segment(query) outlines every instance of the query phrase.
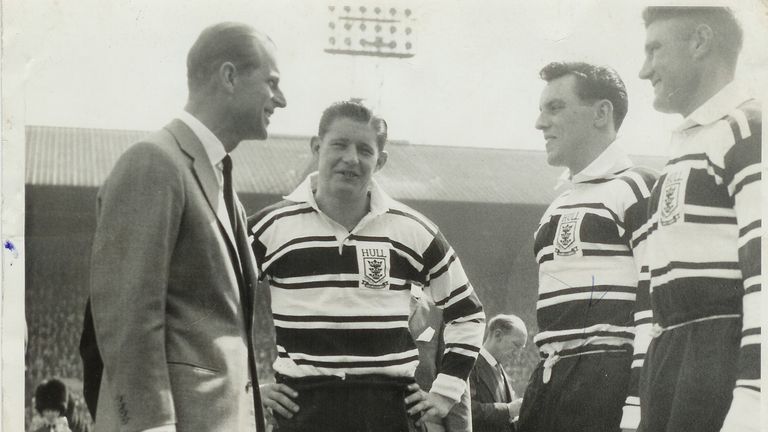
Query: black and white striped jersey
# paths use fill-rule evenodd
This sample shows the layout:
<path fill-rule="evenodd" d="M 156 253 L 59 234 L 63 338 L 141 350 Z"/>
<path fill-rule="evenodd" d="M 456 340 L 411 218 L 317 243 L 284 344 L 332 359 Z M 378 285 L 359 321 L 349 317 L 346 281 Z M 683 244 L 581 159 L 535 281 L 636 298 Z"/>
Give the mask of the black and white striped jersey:
<path fill-rule="evenodd" d="M 387 196 L 374 182 L 370 194 L 370 211 L 350 233 L 319 210 L 313 196 L 312 183 L 315 175 L 310 175 L 286 200 L 264 209 L 249 219 L 249 231 L 261 277 L 269 280 L 278 356 L 273 368 L 279 373 L 293 377 L 357 374 L 380 374 L 394 376 L 412 376 L 418 363 L 418 352 L 408 328 L 411 283 L 428 289 L 437 306 L 443 309 L 445 328 L 444 335 L 446 349 L 441 369 L 430 390 L 458 401 L 482 343 L 485 313 L 454 251 L 433 223 L 421 214 Z"/>
<path fill-rule="evenodd" d="M 656 173 L 646 168 L 635 167 L 615 142 L 586 168 L 571 179 L 571 187 L 554 200 L 543 216 L 535 235 L 535 251 L 539 269 L 539 297 L 537 305 L 537 318 L 540 331 L 534 339 L 543 354 L 561 356 L 620 351 L 632 353 L 635 342 L 640 342 L 640 349 L 635 349 L 627 401 L 624 415 L 632 425 L 639 421 L 637 386 L 650 333 L 651 317 L 647 286 L 641 283 L 641 256 L 645 247 L 645 237 L 641 235 L 647 227 L 647 207 L 651 189 L 656 179 Z"/>
<path fill-rule="evenodd" d="M 717 316 L 737 315 L 743 322 L 739 367 L 731 414 L 737 409 L 740 416 L 754 416 L 759 409 L 759 405 L 741 404 L 745 399 L 759 403 L 761 331 L 761 106 L 732 82 L 693 113 L 673 133 L 669 160 L 652 194 L 650 202 L 650 224 L 647 234 L 647 263 L 649 268 L 653 320 L 663 328 Z"/>
<path fill-rule="evenodd" d="M 539 332 L 534 339 L 541 351 L 548 354 L 555 353 L 561 356 L 599 351 L 631 351 L 635 332 L 635 303 L 640 267 L 637 257 L 644 244 L 637 234 L 645 223 L 647 202 L 656 175 L 651 170 L 633 167 L 631 162 L 616 145 L 612 144 L 587 168 L 572 179 L 571 187 L 555 199 L 543 216 L 535 233 L 534 250 L 539 267 L 539 295 L 537 305 L 537 317 Z"/>

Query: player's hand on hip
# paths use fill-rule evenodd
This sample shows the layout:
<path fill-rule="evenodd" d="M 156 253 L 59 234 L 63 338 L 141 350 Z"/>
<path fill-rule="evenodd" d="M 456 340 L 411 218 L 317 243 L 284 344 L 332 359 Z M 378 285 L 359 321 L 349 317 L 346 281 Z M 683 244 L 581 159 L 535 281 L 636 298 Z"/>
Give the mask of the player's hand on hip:
<path fill-rule="evenodd" d="M 285 384 L 273 383 L 259 385 L 259 390 L 261 395 L 262 403 L 266 408 L 270 409 L 285 418 L 292 418 L 295 413 L 299 411 L 299 407 L 292 399 L 298 396 L 297 392 Z"/>
<path fill-rule="evenodd" d="M 449 398 L 432 392 L 428 393 L 421 390 L 417 384 L 412 384 L 408 386 L 408 390 L 412 392 L 405 400 L 409 415 L 419 417 L 415 424 L 419 426 L 428 420 L 438 422 L 448 415 L 455 402 Z"/>

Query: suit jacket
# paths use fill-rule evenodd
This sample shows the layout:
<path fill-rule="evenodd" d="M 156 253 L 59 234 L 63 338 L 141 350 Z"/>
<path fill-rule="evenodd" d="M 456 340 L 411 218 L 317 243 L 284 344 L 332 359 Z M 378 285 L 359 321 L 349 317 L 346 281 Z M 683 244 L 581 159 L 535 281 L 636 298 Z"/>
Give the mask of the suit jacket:
<path fill-rule="evenodd" d="M 506 388 L 495 367 L 490 365 L 483 355 L 479 355 L 469 379 L 472 403 L 471 403 L 473 432 L 508 431 L 514 431 L 515 429 L 509 420 L 509 413 L 505 399 L 505 392 L 508 391 L 511 397 L 510 401 L 515 400 L 516 396 L 507 379 Z"/>
<path fill-rule="evenodd" d="M 98 194 L 98 218 L 91 265 L 91 302 L 95 337 L 104 367 L 99 393 L 95 429 L 99 431 L 134 431 L 176 422 L 177 431 L 249 431 L 254 425 L 253 389 L 249 386 L 247 336 L 252 320 L 255 263 L 244 229 L 233 231 L 213 168 L 199 139 L 182 121 L 174 120 L 165 128 L 131 147 L 121 157 Z M 238 202 L 238 220 L 243 225 L 246 215 Z M 238 260 L 238 242 L 241 252 Z"/>
<path fill-rule="evenodd" d="M 409 330 L 415 341 L 419 354 L 419 363 L 415 372 L 415 378 L 422 390 L 429 391 L 434 380 L 438 373 L 445 348 L 442 335 L 444 326 L 442 311 L 432 303 L 423 298 L 418 300 L 414 298 L 411 305 L 412 309 L 409 321 Z M 441 424 L 427 423 L 427 432 L 472 432 L 472 427 L 469 388 L 467 388 L 459 402 L 455 404 Z M 434 332 L 428 337 L 418 338 L 429 328 Z"/>

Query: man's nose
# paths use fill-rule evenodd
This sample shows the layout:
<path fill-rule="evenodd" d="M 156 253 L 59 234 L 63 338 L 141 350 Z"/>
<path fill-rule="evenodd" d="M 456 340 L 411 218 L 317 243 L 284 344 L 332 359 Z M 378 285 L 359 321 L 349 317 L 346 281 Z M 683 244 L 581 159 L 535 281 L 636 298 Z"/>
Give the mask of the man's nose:
<path fill-rule="evenodd" d="M 272 98 L 276 107 L 283 108 L 287 107 L 287 101 L 285 96 L 282 91 L 283 90 L 277 89 L 274 93 L 273 98 Z"/>
<path fill-rule="evenodd" d="M 358 160 L 359 160 L 357 150 L 354 146 L 348 146 L 344 152 L 343 155 L 343 161 L 349 164 L 357 164 Z"/>
<path fill-rule="evenodd" d="M 651 71 L 650 64 L 649 60 L 646 58 L 640 70 L 638 75 L 640 79 L 650 79 L 651 75 Z"/>

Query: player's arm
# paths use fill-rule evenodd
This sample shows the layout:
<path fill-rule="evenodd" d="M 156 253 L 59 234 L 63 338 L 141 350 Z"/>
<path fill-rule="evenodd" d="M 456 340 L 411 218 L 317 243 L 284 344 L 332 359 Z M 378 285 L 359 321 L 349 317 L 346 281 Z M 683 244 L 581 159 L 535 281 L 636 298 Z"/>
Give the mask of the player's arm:
<path fill-rule="evenodd" d="M 736 142 L 726 154 L 724 159 L 725 171 L 724 181 L 733 200 L 739 232 L 738 245 L 738 254 L 744 289 L 742 331 L 736 383 L 733 393 L 733 399 L 722 429 L 724 431 L 738 431 L 759 430 L 760 393 L 761 389 L 760 377 L 761 327 L 761 199 L 761 112 L 754 110 L 747 110 L 740 113 L 746 118 L 738 120 L 734 119 L 731 123 Z"/>
<path fill-rule="evenodd" d="M 445 350 L 441 363 L 440 372 L 433 383 L 430 392 L 437 394 L 451 400 L 455 403 L 459 401 L 466 387 L 466 383 L 481 347 L 484 330 L 485 317 L 482 305 L 468 280 L 455 251 L 448 244 L 442 235 L 438 232 L 424 254 L 425 278 L 437 306 L 443 310 Z"/>
<path fill-rule="evenodd" d="M 644 365 L 646 354 L 651 341 L 652 315 L 650 304 L 650 275 L 647 266 L 643 266 L 638 285 L 635 304 L 634 316 L 635 335 L 629 384 L 621 421 L 621 430 L 636 430 L 640 421 L 640 408 L 639 385 L 641 372 Z"/>
<path fill-rule="evenodd" d="M 646 239 L 651 228 L 648 206 L 652 189 L 658 177 L 654 171 L 643 168 L 632 168 L 623 178 L 632 194 L 633 198 L 625 210 L 624 215 L 625 234 L 632 252 L 638 279 L 635 302 L 633 310 L 633 321 L 635 332 L 630 378 L 620 427 L 625 430 L 636 430 L 640 420 L 640 408 L 639 385 L 641 371 L 644 364 L 647 350 L 651 340 L 652 314 L 650 300 L 650 275 L 645 254 L 646 248 Z"/>
<path fill-rule="evenodd" d="M 165 351 L 165 307 L 170 263 L 177 237 L 184 205 L 183 185 L 181 174 L 165 153 L 154 145 L 142 143 L 132 147 L 120 158 L 101 191 L 99 198 L 99 214 L 94 238 L 91 267 L 91 298 L 96 337 L 104 365 L 104 374 L 110 386 L 108 390 L 124 427 L 134 430 L 143 430 L 176 423 Z"/>

